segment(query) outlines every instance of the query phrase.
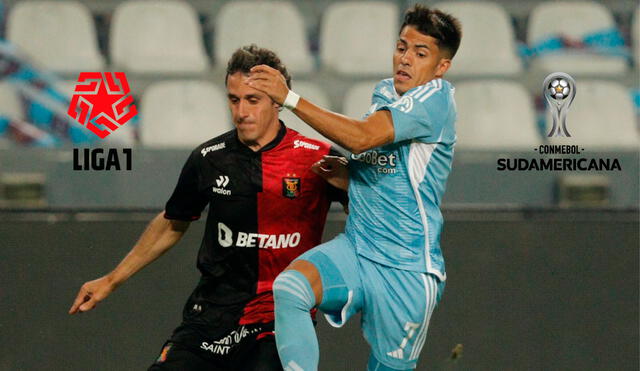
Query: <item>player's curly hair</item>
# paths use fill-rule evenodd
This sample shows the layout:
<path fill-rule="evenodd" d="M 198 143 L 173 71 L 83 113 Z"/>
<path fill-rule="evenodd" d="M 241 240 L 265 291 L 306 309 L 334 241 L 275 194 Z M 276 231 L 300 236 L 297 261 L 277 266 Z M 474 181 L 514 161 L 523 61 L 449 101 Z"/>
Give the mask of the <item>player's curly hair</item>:
<path fill-rule="evenodd" d="M 281 61 L 279 57 L 272 51 L 265 48 L 261 48 L 254 44 L 241 47 L 234 52 L 228 63 L 225 78 L 225 86 L 227 82 L 228 76 L 240 71 L 245 74 L 249 73 L 251 68 L 255 66 L 264 64 L 280 71 L 286 80 L 287 85 L 291 90 L 291 77 L 288 72 L 285 65 Z"/>
<path fill-rule="evenodd" d="M 436 38 L 439 48 L 445 52 L 449 58 L 453 58 L 459 47 L 462 34 L 462 28 L 459 20 L 449 14 L 436 9 L 431 9 L 423 5 L 417 4 L 407 10 L 405 14 L 403 23 L 400 29 L 400 33 L 407 26 L 414 26 L 420 33 Z"/>

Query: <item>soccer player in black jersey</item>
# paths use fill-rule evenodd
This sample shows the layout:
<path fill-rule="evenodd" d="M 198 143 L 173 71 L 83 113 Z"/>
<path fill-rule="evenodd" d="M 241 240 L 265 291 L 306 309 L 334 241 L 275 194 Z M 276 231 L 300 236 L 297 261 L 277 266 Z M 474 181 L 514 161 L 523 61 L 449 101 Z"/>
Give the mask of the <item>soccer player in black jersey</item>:
<path fill-rule="evenodd" d="M 206 228 L 198 256 L 197 266 L 203 276 L 183 309 L 183 321 L 174 331 L 149 370 L 281 370 L 273 333 L 273 280 L 295 257 L 320 243 L 327 213 L 332 200 L 344 200 L 346 195 L 329 184 L 346 177 L 346 169 L 335 166 L 328 173 L 323 158 L 333 152 L 329 144 L 305 137 L 287 127 L 277 118 L 281 107 L 265 94 L 244 83 L 252 66 L 265 64 L 279 70 L 290 85 L 290 78 L 285 67 L 273 52 L 252 45 L 237 50 L 229 61 L 225 80 L 230 108 L 236 129 L 205 142 L 192 151 L 183 168 L 176 187 L 164 210 L 153 219 L 131 251 L 111 273 L 82 285 L 69 313 L 88 312 L 131 276 L 176 244 L 185 233 L 191 221 L 198 219 L 202 211 L 209 205 Z"/>

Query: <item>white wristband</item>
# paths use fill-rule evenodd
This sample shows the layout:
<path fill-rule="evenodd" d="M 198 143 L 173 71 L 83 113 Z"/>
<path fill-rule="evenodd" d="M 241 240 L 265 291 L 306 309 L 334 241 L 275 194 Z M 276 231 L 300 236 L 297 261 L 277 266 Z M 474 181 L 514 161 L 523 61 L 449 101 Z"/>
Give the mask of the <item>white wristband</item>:
<path fill-rule="evenodd" d="M 291 90 L 289 90 L 285 100 L 283 103 L 283 107 L 287 108 L 287 109 L 291 110 L 295 109 L 297 105 L 300 98 L 300 96 Z"/>

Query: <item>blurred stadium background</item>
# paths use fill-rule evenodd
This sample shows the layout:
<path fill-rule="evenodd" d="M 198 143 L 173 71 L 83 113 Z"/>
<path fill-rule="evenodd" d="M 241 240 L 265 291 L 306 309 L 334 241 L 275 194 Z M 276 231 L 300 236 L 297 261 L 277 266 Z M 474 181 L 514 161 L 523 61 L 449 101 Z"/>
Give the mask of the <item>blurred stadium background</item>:
<path fill-rule="evenodd" d="M 368 108 L 372 85 L 389 75 L 392 50 L 403 12 L 415 1 L 222 1 L 192 0 L 156 1 L 114 0 L 58 1 L 0 0 L 0 330 L 8 341 L 0 355 L 1 370 L 129 370 L 147 367 L 180 319 L 181 306 L 196 282 L 195 257 L 204 226 L 199 221 L 176 248 L 136 276 L 92 313 L 73 318 L 65 314 L 81 284 L 110 270 L 126 253 L 153 214 L 163 208 L 189 151 L 196 145 L 231 128 L 224 92 L 224 67 L 234 48 L 251 43 L 275 49 L 292 72 L 294 90 L 315 102 L 350 116 L 361 116 Z M 423 3 L 451 12 L 463 22 L 463 42 L 447 78 L 454 83 L 459 114 L 456 157 L 443 204 L 445 227 L 442 243 L 449 277 L 442 303 L 434 315 L 419 369 L 502 370 L 637 370 L 639 362 L 639 274 L 639 123 L 640 8 L 634 0 L 569 1 L 428 1 Z M 138 119 L 99 142 L 65 115 L 79 71 L 125 71 L 139 111 Z M 622 172 L 497 172 L 497 158 L 536 158 L 539 144 L 579 144 L 587 158 L 619 158 Z M 318 324 L 322 370 L 361 370 L 366 363 L 367 350 L 356 318 L 343 330 L 330 329 L 322 318 Z M 565 141 L 546 138 L 548 119 L 541 93 L 544 76 L 555 71 L 570 73 L 577 82 L 577 95 L 566 120 L 573 137 Z M 72 147 L 133 147 L 133 171 L 72 171 Z M 331 212 L 325 234 L 328 239 L 342 230 L 345 218 L 337 208 Z M 311 136 L 316 135 L 288 111 L 281 115 L 286 124 Z M 463 357 L 455 362 L 444 362 L 455 344 L 464 344 Z"/>

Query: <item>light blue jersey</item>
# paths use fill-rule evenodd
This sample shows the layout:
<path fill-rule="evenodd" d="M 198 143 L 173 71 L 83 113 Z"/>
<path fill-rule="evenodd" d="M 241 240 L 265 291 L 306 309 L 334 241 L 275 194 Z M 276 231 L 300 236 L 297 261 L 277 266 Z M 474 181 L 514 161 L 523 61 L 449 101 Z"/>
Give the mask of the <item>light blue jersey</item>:
<path fill-rule="evenodd" d="M 374 89 L 370 113 L 381 110 L 388 110 L 392 114 L 395 136 L 394 143 L 372 149 L 359 155 L 352 155 L 349 164 L 350 183 L 349 187 L 350 207 L 345 233 L 360 255 L 384 265 L 406 270 L 432 273 L 442 281 L 446 279 L 445 267 L 439 241 L 443 223 L 439 206 L 451 168 L 456 137 L 455 131 L 456 111 L 453 95 L 455 90 L 450 83 L 441 79 L 435 79 L 424 85 L 411 89 L 401 97 L 396 93 L 392 79 L 384 79 Z"/>

